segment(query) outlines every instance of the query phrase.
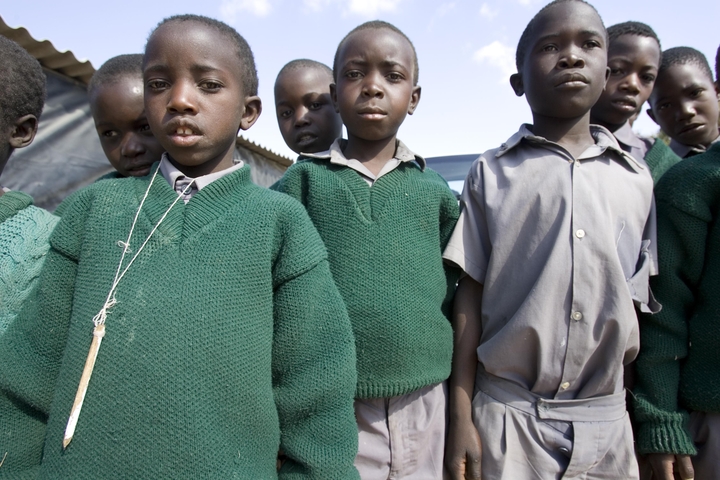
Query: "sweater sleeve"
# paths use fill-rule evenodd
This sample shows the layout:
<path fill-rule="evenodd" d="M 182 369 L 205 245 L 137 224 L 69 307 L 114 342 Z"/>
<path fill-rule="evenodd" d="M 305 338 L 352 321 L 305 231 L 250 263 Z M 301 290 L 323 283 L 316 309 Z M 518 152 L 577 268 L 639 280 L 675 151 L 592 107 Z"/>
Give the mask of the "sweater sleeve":
<path fill-rule="evenodd" d="M 693 312 L 695 287 L 699 281 L 703 268 L 708 227 L 707 220 L 685 211 L 667 202 L 658 201 L 658 245 L 661 275 L 651 278 L 652 288 L 663 307 L 656 315 L 641 314 L 640 319 L 641 348 L 637 361 L 637 383 L 634 393 L 635 420 L 638 424 L 638 448 L 641 453 L 658 453 L 695 454 L 696 451 L 687 427 L 689 416 L 678 404 L 678 394 L 680 378 L 680 363 L 688 354 L 688 322 Z"/>
<path fill-rule="evenodd" d="M 349 319 L 343 302 L 332 278 L 321 240 L 301 206 L 293 201 L 293 212 L 282 220 L 284 233 L 279 250 L 274 275 L 278 281 L 274 296 L 273 382 L 276 406 L 280 422 L 281 438 L 280 448 L 288 457 L 279 474 L 280 479 L 352 479 L 359 478 L 353 464 L 357 449 L 357 431 L 354 417 L 353 400 L 356 385 L 355 348 Z M 313 259 L 309 264 L 300 259 Z"/>
<path fill-rule="evenodd" d="M 459 208 L 457 200 L 448 187 L 447 195 L 444 195 L 441 207 L 440 218 L 440 231 L 441 253 L 443 253 L 451 237 L 459 216 Z M 458 279 L 460 278 L 461 269 L 451 262 L 443 262 L 443 266 L 445 273 L 447 288 L 446 295 L 442 305 L 443 314 L 451 321 L 454 296 Z"/>
<path fill-rule="evenodd" d="M 25 302 L 23 308 L 0 340 L 0 459 L 5 456 L 0 472 L 0 478 L 30 475 L 40 466 L 47 419 L 67 338 L 77 266 L 77 260 L 67 253 L 67 244 L 78 244 L 73 237 L 77 232 L 73 217 L 82 222 L 85 216 L 72 211 L 57 226 L 50 239 L 51 248 L 48 253 L 36 287 Z"/>

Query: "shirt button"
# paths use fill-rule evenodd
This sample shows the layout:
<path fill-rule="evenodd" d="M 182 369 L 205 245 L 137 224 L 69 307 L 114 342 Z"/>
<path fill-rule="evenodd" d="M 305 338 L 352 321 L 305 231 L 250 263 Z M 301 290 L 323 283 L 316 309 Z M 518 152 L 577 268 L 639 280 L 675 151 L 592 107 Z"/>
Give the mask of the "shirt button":
<path fill-rule="evenodd" d="M 578 321 L 582 320 L 583 316 L 582 312 L 576 311 L 571 314 L 571 318 L 576 321 Z"/>
<path fill-rule="evenodd" d="M 585 231 L 582 229 L 578 229 L 575 233 L 575 234 L 577 238 L 583 238 L 585 235 Z"/>
<path fill-rule="evenodd" d="M 570 384 L 569 382 L 565 382 L 560 385 L 560 386 L 562 390 L 565 390 L 569 388 Z"/>

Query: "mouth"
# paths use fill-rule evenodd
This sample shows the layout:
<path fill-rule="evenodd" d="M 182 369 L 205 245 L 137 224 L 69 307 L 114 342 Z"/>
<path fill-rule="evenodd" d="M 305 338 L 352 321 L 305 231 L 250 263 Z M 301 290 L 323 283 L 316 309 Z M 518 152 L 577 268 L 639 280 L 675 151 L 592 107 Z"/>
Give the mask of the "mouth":
<path fill-rule="evenodd" d="M 360 109 L 357 111 L 358 115 L 365 119 L 370 120 L 380 120 L 387 116 L 387 112 L 377 107 L 366 107 Z"/>
<path fill-rule="evenodd" d="M 318 137 L 314 134 L 309 132 L 302 132 L 295 136 L 295 143 L 299 146 L 304 147 L 312 144 L 316 141 Z"/>
<path fill-rule="evenodd" d="M 584 75 L 577 73 L 572 73 L 563 75 L 555 86 L 562 88 L 581 88 L 586 86 L 590 83 L 588 79 Z"/>
<path fill-rule="evenodd" d="M 678 131 L 678 135 L 682 135 L 692 133 L 694 133 L 704 128 L 705 124 L 701 123 L 693 123 L 682 128 Z"/>
<path fill-rule="evenodd" d="M 202 133 L 198 127 L 193 123 L 186 120 L 180 120 L 178 121 L 171 121 L 166 128 L 165 132 L 173 144 L 183 147 L 191 146 L 198 142 L 202 136 Z"/>
<path fill-rule="evenodd" d="M 636 100 L 630 97 L 624 97 L 617 99 L 613 100 L 612 103 L 615 107 L 623 111 L 630 112 L 635 112 L 637 109 L 637 104 Z"/>

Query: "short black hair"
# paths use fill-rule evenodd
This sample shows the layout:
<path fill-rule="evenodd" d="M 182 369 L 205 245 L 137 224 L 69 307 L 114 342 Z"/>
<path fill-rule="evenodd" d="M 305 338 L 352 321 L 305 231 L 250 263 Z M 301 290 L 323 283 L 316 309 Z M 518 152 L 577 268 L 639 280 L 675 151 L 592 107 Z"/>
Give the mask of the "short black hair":
<path fill-rule="evenodd" d="M 137 77 L 142 79 L 142 70 L 143 54 L 125 54 L 110 58 L 93 74 L 88 85 L 88 92 L 91 94 L 99 87 L 115 84 L 120 78 L 127 77 Z"/>
<path fill-rule="evenodd" d="M 658 73 L 658 77 L 664 73 L 670 67 L 678 65 L 692 64 L 698 67 L 702 72 L 706 74 L 711 81 L 714 81 L 713 73 L 705 56 L 699 51 L 691 47 L 675 47 L 664 51 L 662 55 L 662 59 Z"/>
<path fill-rule="evenodd" d="M 715 63 L 716 83 L 717 81 L 719 85 L 720 83 L 720 45 L 716 53 Z"/>
<path fill-rule="evenodd" d="M 348 38 L 355 33 L 365 30 L 372 29 L 386 29 L 396 33 L 403 37 L 410 45 L 412 50 L 414 67 L 413 68 L 413 85 L 417 85 L 419 78 L 419 64 L 416 50 L 412 42 L 407 35 L 395 26 L 387 22 L 379 20 L 372 20 L 364 23 L 356 27 L 347 34 L 341 41 L 337 47 L 333 62 L 333 70 L 332 68 L 334 82 L 337 82 L 338 68 L 339 52 Z"/>
<path fill-rule="evenodd" d="M 236 52 L 239 59 L 242 72 L 242 82 L 245 95 L 250 96 L 255 96 L 258 92 L 258 76 L 253 54 L 249 45 L 245 39 L 232 27 L 221 21 L 200 15 L 186 14 L 168 17 L 159 22 L 148 38 L 148 42 L 158 28 L 167 23 L 176 22 L 195 22 L 213 28 L 233 42 L 236 48 Z"/>
<path fill-rule="evenodd" d="M 333 70 L 323 63 L 309 59 L 297 59 L 289 62 L 283 66 L 276 77 L 276 81 L 285 73 L 302 69 L 312 69 L 319 70 L 331 77 L 333 77 Z"/>
<path fill-rule="evenodd" d="M 607 40 L 607 32 L 605 29 L 603 21 L 596 8 L 584 0 L 554 0 L 543 7 L 530 21 L 522 33 L 517 46 L 516 53 L 516 67 L 519 73 L 520 72 L 526 56 L 528 45 L 530 42 L 535 28 L 540 17 L 551 8 L 559 4 L 571 2 L 578 2 L 586 5 L 592 8 L 598 16 L 605 32 L 606 38 Z"/>
<path fill-rule="evenodd" d="M 0 124 L 3 129 L 22 116 L 30 114 L 39 119 L 43 109 L 46 95 L 46 78 L 40 63 L 17 43 L 5 37 L 0 34 Z"/>

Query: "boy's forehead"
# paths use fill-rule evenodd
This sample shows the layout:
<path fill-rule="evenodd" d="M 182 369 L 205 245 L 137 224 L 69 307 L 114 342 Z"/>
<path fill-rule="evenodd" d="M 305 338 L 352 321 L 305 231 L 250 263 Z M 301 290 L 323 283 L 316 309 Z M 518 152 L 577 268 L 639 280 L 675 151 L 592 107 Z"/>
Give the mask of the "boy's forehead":
<path fill-rule="evenodd" d="M 604 26 L 600 17 L 594 8 L 584 2 L 578 1 L 565 1 L 552 6 L 542 13 L 536 20 L 535 28 L 533 28 L 530 43 L 532 44 L 544 37 L 572 33 L 580 34 L 595 33 L 600 34 L 605 40 L 607 36 Z"/>
<path fill-rule="evenodd" d="M 185 54 L 195 52 L 198 57 L 215 57 L 219 54 L 234 53 L 235 46 L 232 41 L 215 28 L 192 20 L 184 21 L 170 21 L 158 27 L 152 34 L 147 43 L 143 66 L 146 67 L 155 56 L 172 56 L 175 51 L 182 49 Z"/>
<path fill-rule="evenodd" d="M 350 59 L 346 57 L 355 56 L 366 58 L 372 54 L 380 52 L 387 56 L 392 56 L 394 62 L 403 63 L 408 70 L 412 70 L 413 66 L 413 49 L 409 42 L 401 35 L 387 28 L 370 28 L 355 32 L 346 38 L 340 49 L 338 58 L 340 66 Z"/>
<path fill-rule="evenodd" d="M 704 68 L 694 62 L 689 62 L 672 65 L 663 70 L 658 76 L 656 83 L 660 90 L 664 87 L 675 87 L 680 89 L 700 84 L 713 84 L 714 78 L 710 77 Z"/>

